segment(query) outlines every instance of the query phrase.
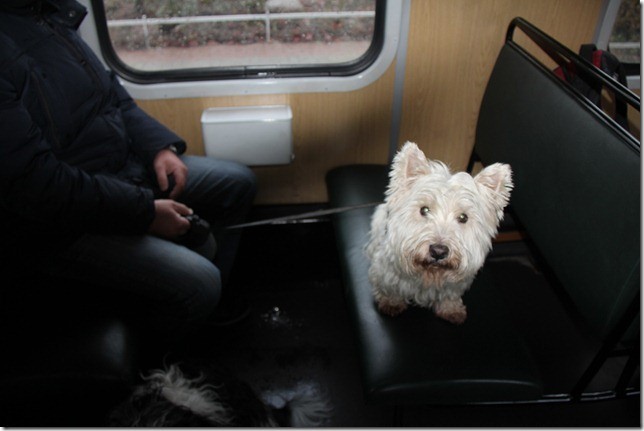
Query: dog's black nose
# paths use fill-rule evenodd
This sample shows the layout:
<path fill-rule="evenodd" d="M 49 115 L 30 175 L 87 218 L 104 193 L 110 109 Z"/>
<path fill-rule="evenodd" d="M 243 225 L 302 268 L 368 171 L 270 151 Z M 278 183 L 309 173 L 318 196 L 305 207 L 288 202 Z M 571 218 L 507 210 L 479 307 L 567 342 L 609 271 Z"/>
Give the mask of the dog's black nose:
<path fill-rule="evenodd" d="M 430 254 L 436 261 L 441 260 L 447 257 L 449 253 L 449 249 L 447 246 L 440 244 L 434 244 L 430 245 Z"/>

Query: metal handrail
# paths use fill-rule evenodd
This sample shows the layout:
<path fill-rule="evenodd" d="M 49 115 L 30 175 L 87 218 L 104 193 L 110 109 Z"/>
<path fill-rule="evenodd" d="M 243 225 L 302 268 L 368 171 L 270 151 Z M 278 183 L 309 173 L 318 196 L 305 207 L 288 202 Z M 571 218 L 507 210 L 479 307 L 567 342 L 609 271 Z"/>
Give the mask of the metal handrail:
<path fill-rule="evenodd" d="M 519 28 L 560 66 L 565 66 L 572 62 L 579 70 L 590 75 L 615 93 L 616 96 L 623 100 L 634 108 L 640 111 L 640 98 L 626 87 L 582 57 L 577 54 L 524 19 L 517 16 L 510 24 L 506 36 L 506 42 L 515 42 L 512 40 L 515 28 Z"/>

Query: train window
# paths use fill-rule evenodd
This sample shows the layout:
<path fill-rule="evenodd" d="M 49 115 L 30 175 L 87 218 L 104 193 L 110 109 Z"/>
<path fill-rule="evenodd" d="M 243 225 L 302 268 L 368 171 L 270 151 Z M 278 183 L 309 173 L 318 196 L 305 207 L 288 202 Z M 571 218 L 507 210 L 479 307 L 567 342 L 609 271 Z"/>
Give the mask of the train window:
<path fill-rule="evenodd" d="M 618 57 L 622 63 L 639 65 L 640 61 L 640 14 L 641 6 L 638 0 L 622 0 L 618 10 L 617 15 L 610 37 L 608 45 L 610 51 Z"/>
<path fill-rule="evenodd" d="M 357 74 L 369 67 L 378 56 L 383 45 L 385 0 L 240 0 L 234 1 L 212 0 L 91 0 L 101 52 L 106 63 L 127 81 L 144 84 L 179 81 L 318 76 L 344 76 Z"/>
<path fill-rule="evenodd" d="M 625 68 L 629 88 L 634 89 L 640 88 L 641 37 L 640 36 L 641 6 L 639 0 L 608 0 L 596 37 L 596 46 L 601 49 L 607 49 L 617 56 Z"/>

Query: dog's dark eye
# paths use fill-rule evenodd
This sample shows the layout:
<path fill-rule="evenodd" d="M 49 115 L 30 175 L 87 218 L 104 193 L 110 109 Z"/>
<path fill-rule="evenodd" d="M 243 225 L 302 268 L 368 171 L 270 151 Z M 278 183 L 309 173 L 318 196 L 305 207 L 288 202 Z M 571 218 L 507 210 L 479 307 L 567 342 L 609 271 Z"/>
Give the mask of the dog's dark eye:
<path fill-rule="evenodd" d="M 430 211 L 429 207 L 425 206 L 420 208 L 420 213 L 422 216 L 426 216 L 428 215 Z"/>
<path fill-rule="evenodd" d="M 468 218 L 467 214 L 463 213 L 457 217 L 458 222 L 463 224 L 468 222 Z"/>

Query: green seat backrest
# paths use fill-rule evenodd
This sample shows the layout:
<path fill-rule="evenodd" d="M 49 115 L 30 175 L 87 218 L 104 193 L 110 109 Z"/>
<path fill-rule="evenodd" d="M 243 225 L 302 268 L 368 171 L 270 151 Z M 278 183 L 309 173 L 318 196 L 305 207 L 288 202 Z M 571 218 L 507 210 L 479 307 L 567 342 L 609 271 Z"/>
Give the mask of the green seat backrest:
<path fill-rule="evenodd" d="M 639 143 L 582 99 L 567 86 L 513 43 L 506 43 L 499 54 L 483 99 L 477 127 L 475 150 L 484 164 L 495 162 L 509 163 L 513 169 L 515 187 L 511 199 L 511 206 L 539 250 L 581 313 L 600 336 L 606 336 L 638 293 L 640 284 L 640 160 Z"/>

